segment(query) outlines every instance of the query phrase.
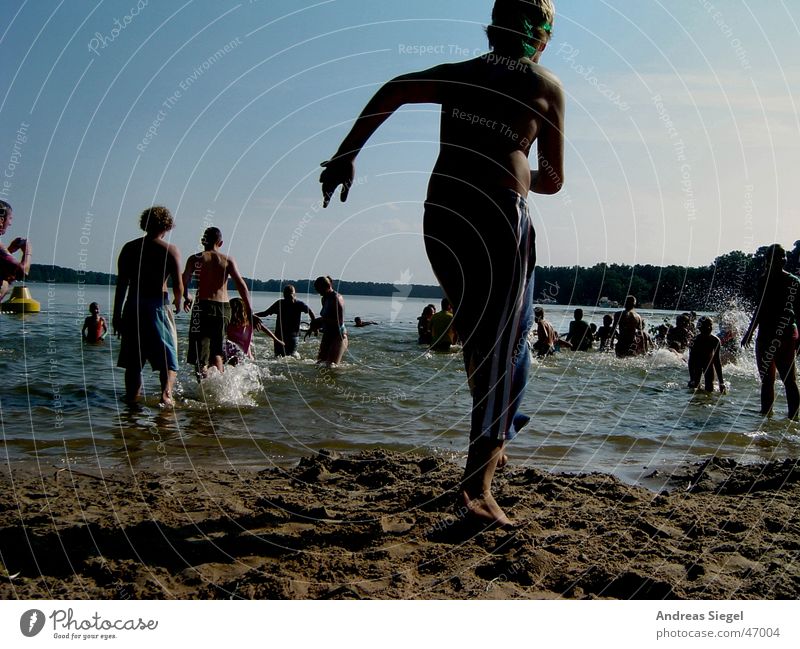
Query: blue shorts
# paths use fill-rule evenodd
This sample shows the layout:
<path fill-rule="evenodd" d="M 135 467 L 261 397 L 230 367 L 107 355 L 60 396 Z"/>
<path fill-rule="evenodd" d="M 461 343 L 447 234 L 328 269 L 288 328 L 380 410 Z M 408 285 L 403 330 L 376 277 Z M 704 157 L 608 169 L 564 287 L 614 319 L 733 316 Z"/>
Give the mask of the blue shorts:
<path fill-rule="evenodd" d="M 141 370 L 148 361 L 154 371 L 171 370 L 178 371 L 177 334 L 173 314 L 166 295 L 161 299 L 141 300 L 126 303 L 123 309 L 123 327 L 118 366 L 127 369 Z"/>

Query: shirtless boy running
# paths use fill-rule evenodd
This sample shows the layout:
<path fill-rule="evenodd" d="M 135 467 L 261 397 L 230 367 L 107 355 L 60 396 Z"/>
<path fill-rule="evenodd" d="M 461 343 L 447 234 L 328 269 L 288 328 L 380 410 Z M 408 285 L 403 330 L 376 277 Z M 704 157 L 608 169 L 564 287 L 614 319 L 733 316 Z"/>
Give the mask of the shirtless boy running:
<path fill-rule="evenodd" d="M 551 0 L 496 0 L 487 34 L 492 52 L 477 58 L 400 76 L 386 83 L 369 102 L 332 158 L 324 163 L 321 181 L 325 207 L 338 186 L 342 186 L 341 199 L 345 201 L 355 175 L 354 160 L 369 138 L 394 111 L 408 102 L 441 104 L 441 150 L 430 179 L 424 215 L 424 234 L 427 254 L 441 286 L 455 309 L 454 325 L 461 340 L 473 398 L 469 451 L 459 498 L 473 520 L 505 526 L 512 524 L 491 494 L 492 479 L 506 443 L 528 419 L 517 412 L 526 383 L 530 361 L 528 333 L 533 322 L 534 231 L 526 202 L 528 191 L 550 195 L 560 190 L 563 182 L 563 131 L 564 99 L 559 79 L 537 63 L 550 39 L 555 10 Z M 537 139 L 538 170 L 532 170 L 527 157 Z"/>

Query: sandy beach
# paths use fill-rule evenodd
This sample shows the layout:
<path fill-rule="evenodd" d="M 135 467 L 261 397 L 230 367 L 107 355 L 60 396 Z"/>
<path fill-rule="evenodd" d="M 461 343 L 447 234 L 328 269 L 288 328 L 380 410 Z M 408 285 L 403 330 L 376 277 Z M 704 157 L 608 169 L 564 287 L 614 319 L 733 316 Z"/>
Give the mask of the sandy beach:
<path fill-rule="evenodd" d="M 555 475 L 509 465 L 496 480 L 498 500 L 520 526 L 514 531 L 470 529 L 454 509 L 452 490 L 461 472 L 458 466 L 440 458 L 406 455 L 376 450 L 342 457 L 326 451 L 304 459 L 293 469 L 231 470 L 94 472 L 44 467 L 6 467 L 0 476 L 0 596 L 4 598 L 107 598 L 410 599 L 607 598 L 772 599 L 800 597 L 800 468 L 795 460 L 749 466 L 716 459 L 669 475 L 670 490 L 659 493 L 625 484 L 607 475 Z"/>

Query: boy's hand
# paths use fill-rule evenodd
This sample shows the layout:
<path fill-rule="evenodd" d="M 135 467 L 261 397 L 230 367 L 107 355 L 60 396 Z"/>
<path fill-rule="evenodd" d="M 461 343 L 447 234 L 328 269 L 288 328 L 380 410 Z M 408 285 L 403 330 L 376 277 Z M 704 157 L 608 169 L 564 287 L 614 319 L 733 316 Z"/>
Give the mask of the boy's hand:
<path fill-rule="evenodd" d="M 727 393 L 727 389 L 726 384 L 722 381 L 720 381 L 719 386 L 720 393 L 723 394 Z"/>
<path fill-rule="evenodd" d="M 186 312 L 190 312 L 192 307 L 193 301 L 192 299 L 188 297 L 184 297 L 183 304 L 183 311 Z"/>
<path fill-rule="evenodd" d="M 122 318 L 116 315 L 112 317 L 112 324 L 113 334 L 119 338 L 121 337 L 122 325 Z"/>
<path fill-rule="evenodd" d="M 355 176 L 355 170 L 352 158 L 340 157 L 332 160 L 322 162 L 321 165 L 324 169 L 320 176 L 320 181 L 322 185 L 323 201 L 323 208 L 327 207 L 338 186 L 342 186 L 340 197 L 341 203 L 346 201 Z"/>

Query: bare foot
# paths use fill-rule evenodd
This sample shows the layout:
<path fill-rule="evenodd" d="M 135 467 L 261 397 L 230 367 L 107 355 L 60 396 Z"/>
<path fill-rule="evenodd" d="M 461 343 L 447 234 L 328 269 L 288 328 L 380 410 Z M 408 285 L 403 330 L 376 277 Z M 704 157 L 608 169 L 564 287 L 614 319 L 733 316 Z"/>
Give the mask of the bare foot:
<path fill-rule="evenodd" d="M 509 519 L 491 494 L 484 494 L 476 498 L 471 498 L 466 491 L 461 491 L 461 502 L 468 512 L 466 516 L 467 520 L 472 520 L 483 524 L 489 526 L 495 525 L 502 528 L 509 529 L 516 527 L 513 522 Z"/>

